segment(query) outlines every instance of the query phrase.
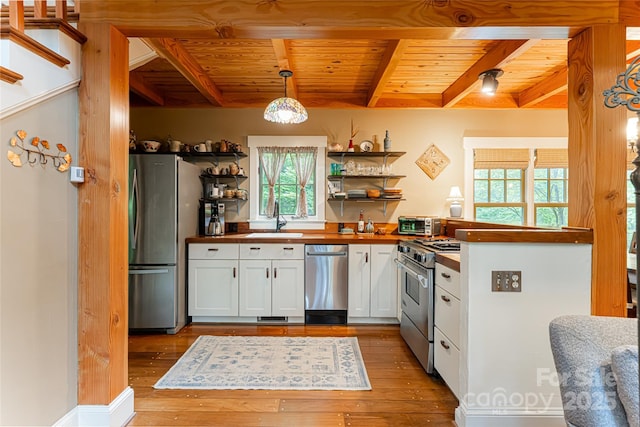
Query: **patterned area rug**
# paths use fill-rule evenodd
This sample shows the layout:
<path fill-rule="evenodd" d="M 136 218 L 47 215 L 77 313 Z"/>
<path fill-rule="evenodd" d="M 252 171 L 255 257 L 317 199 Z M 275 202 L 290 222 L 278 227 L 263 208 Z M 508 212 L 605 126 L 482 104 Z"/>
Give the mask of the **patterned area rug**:
<path fill-rule="evenodd" d="M 200 336 L 177 362 L 155 385 L 155 389 L 257 389 L 280 390 L 370 390 L 371 388 L 356 337 L 335 338 L 331 337 L 253 337 L 231 336 Z"/>

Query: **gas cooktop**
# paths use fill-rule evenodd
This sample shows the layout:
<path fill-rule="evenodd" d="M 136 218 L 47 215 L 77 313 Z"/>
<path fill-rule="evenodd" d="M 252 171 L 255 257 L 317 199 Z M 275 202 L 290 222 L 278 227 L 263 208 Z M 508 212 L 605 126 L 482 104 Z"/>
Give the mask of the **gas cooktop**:
<path fill-rule="evenodd" d="M 431 238 L 418 238 L 414 239 L 401 241 L 398 245 L 398 250 L 401 260 L 410 260 L 423 266 L 429 268 L 435 268 L 435 263 L 436 253 L 441 252 L 446 252 L 451 253 L 460 251 L 460 241 L 453 239 Z"/>
<path fill-rule="evenodd" d="M 419 246 L 427 250 L 435 252 L 455 252 L 460 251 L 460 241 L 453 239 L 445 239 L 423 238 L 418 238 L 405 242 L 407 243 L 411 243 Z"/>

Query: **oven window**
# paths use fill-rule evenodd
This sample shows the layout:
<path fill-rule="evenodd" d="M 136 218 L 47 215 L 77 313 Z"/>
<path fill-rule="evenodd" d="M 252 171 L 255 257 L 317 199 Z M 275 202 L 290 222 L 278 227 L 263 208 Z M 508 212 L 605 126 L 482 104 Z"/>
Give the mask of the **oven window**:
<path fill-rule="evenodd" d="M 414 276 L 409 274 L 406 271 L 404 274 L 405 278 L 404 283 L 405 283 L 405 287 L 404 291 L 410 298 L 414 300 L 417 305 L 420 305 L 420 289 L 421 285 L 419 281 Z"/>

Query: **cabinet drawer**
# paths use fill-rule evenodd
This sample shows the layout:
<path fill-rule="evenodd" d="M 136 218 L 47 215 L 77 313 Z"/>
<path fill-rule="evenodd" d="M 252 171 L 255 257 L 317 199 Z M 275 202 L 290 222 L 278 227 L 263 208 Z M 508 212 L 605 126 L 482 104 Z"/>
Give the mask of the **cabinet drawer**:
<path fill-rule="evenodd" d="M 435 284 L 441 287 L 446 290 L 454 296 L 459 299 L 460 297 L 460 273 L 450 268 L 436 262 L 435 273 Z"/>
<path fill-rule="evenodd" d="M 459 363 L 460 353 L 458 348 L 436 327 L 434 337 L 434 367 L 438 372 L 457 398 L 459 398 Z"/>
<path fill-rule="evenodd" d="M 239 244 L 222 244 L 196 243 L 194 244 L 189 244 L 188 251 L 189 249 L 189 259 L 238 259 L 239 251 Z"/>
<path fill-rule="evenodd" d="M 451 339 L 455 345 L 459 345 L 460 305 L 460 301 L 451 294 L 439 286 L 435 286 L 435 304 L 434 321 L 435 325 Z"/>
<path fill-rule="evenodd" d="M 258 243 L 256 244 L 240 244 L 240 259 L 304 259 L 304 244 L 270 244 Z"/>

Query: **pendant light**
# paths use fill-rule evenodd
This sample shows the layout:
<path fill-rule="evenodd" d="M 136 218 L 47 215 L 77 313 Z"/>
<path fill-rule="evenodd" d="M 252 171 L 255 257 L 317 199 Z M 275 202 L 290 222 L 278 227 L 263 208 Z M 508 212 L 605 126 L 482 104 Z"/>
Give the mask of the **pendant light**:
<path fill-rule="evenodd" d="M 293 72 L 289 70 L 280 70 L 279 75 L 284 78 L 284 97 L 278 98 L 269 103 L 264 112 L 264 119 L 273 122 L 287 124 L 294 124 L 301 123 L 307 120 L 308 116 L 306 109 L 296 99 L 287 97 L 287 78 L 292 76 Z"/>
<path fill-rule="evenodd" d="M 482 80 L 482 85 L 481 92 L 491 96 L 495 95 L 499 83 L 497 78 L 503 75 L 503 70 L 499 69 L 490 69 L 479 74 L 478 78 Z"/>

